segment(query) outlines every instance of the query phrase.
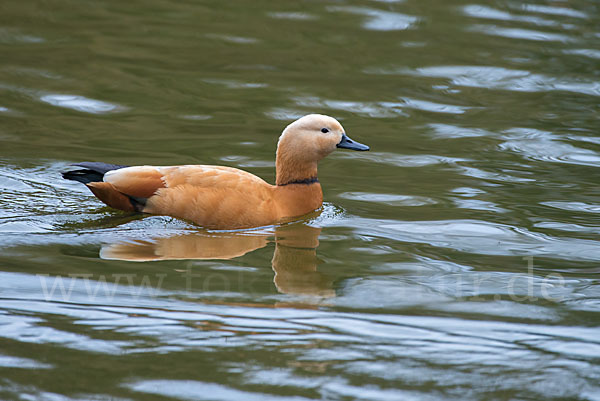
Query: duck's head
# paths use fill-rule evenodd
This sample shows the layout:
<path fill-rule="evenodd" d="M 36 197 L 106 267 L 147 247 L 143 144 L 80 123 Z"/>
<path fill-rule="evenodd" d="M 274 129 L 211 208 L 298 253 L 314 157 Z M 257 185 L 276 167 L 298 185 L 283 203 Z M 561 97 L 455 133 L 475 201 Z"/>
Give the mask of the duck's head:
<path fill-rule="evenodd" d="M 309 161 L 318 161 L 326 156 L 338 148 L 343 148 L 360 151 L 368 151 L 370 147 L 354 141 L 347 136 L 341 124 L 335 119 L 329 116 L 317 114 L 310 114 L 300 118 L 289 125 L 285 128 L 279 139 L 278 146 L 278 153 L 282 152 L 293 153 L 296 157 Z"/>
<path fill-rule="evenodd" d="M 279 138 L 277 150 L 277 184 L 282 185 L 293 182 L 304 181 L 308 179 L 316 180 L 317 168 L 317 162 L 338 148 L 343 148 L 361 151 L 368 151 L 369 147 L 352 140 L 346 135 L 343 126 L 335 119 L 325 115 L 311 114 L 300 118 L 286 127 Z"/>

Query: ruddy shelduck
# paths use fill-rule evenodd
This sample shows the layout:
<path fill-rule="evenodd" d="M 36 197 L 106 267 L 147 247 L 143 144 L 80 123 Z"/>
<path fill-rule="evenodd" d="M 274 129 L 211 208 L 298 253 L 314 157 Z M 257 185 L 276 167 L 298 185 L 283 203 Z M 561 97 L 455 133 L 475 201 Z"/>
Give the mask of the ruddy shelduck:
<path fill-rule="evenodd" d="M 304 215 L 321 207 L 323 199 L 321 186 L 317 178 L 317 163 L 337 148 L 366 151 L 369 147 L 352 140 L 347 136 L 341 124 L 332 117 L 311 113 L 286 126 L 279 138 L 276 155 L 276 185 L 271 185 L 253 174 L 232 167 L 205 165 L 157 166 L 136 166 L 132 167 L 94 162 L 73 163 L 78 169 L 63 173 L 64 178 L 84 183 L 94 195 L 107 205 L 120 210 L 170 216 L 187 220 L 209 229 L 239 229 L 257 227 L 288 221 Z"/>

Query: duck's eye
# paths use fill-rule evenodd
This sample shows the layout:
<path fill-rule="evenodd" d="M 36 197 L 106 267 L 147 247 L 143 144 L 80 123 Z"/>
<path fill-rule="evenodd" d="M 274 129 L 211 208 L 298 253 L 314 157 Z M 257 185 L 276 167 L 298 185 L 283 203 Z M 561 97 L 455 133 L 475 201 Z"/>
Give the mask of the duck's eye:
<path fill-rule="evenodd" d="M 321 131 L 323 133 L 328 133 L 329 131 L 330 130 L 326 128 L 322 128 Z"/>

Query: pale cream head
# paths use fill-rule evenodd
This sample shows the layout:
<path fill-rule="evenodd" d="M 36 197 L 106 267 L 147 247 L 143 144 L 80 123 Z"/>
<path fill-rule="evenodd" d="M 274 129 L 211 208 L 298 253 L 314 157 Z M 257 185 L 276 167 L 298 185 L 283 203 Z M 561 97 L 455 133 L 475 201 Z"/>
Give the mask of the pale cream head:
<path fill-rule="evenodd" d="M 362 151 L 369 150 L 368 146 L 356 142 L 347 137 L 341 124 L 335 119 L 325 115 L 311 114 L 303 117 L 288 125 L 281 134 L 278 143 L 276 163 L 277 176 L 276 181 L 278 185 L 285 185 L 295 182 L 304 182 L 308 180 L 316 180 L 318 162 L 337 148 L 343 148 Z"/>
<path fill-rule="evenodd" d="M 335 119 L 325 115 L 315 114 L 311 114 L 300 118 L 287 126 L 282 133 L 278 142 L 278 151 L 292 152 L 297 159 L 317 162 L 335 150 L 337 145 L 342 139 L 344 132 L 342 125 Z"/>

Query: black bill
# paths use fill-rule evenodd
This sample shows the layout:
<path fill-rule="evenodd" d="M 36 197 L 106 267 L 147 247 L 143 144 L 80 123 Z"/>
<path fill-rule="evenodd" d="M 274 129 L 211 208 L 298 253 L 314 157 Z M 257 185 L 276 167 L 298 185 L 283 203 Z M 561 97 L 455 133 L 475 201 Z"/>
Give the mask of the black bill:
<path fill-rule="evenodd" d="M 370 147 L 352 140 L 344 133 L 341 140 L 336 146 L 339 148 L 344 148 L 359 151 L 366 151 L 370 150 Z"/>

